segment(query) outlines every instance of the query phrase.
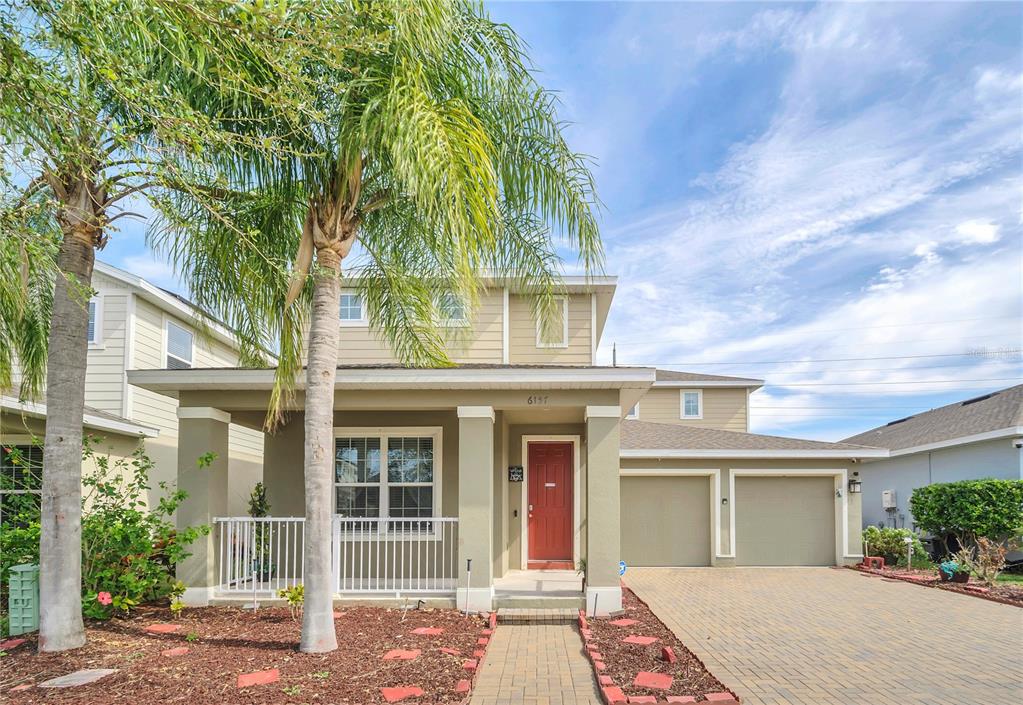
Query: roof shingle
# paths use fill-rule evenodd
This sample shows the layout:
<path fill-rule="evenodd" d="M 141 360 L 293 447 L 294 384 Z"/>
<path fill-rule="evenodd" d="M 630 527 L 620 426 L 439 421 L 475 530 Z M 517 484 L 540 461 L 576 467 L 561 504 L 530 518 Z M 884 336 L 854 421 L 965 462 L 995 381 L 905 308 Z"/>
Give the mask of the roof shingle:
<path fill-rule="evenodd" d="M 700 381 L 729 382 L 735 382 L 738 384 L 763 384 L 763 380 L 751 378 L 718 375 L 669 370 L 656 369 L 656 380 L 659 382 L 696 382 Z"/>
<path fill-rule="evenodd" d="M 657 423 L 634 420 L 623 420 L 621 430 L 621 446 L 623 450 L 639 449 L 648 450 L 762 450 L 766 451 L 789 450 L 848 450 L 852 452 L 864 450 L 865 446 L 730 431 L 677 424 Z"/>

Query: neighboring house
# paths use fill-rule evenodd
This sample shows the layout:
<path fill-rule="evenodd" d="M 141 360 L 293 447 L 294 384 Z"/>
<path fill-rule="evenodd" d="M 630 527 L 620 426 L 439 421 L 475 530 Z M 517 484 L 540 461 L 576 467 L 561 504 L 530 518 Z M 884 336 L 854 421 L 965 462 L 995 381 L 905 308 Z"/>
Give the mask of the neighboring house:
<path fill-rule="evenodd" d="M 885 425 L 850 437 L 845 442 L 881 447 L 890 450 L 890 457 L 871 461 L 859 469 L 863 484 L 863 525 L 913 527 L 914 520 L 908 504 L 914 489 L 930 484 L 980 478 L 1023 479 L 1023 384 L 890 422 Z"/>
<path fill-rule="evenodd" d="M 143 368 L 172 368 L 179 369 L 232 366 L 238 362 L 237 346 L 229 330 L 204 318 L 190 303 L 136 276 L 101 262 L 96 263 L 92 285 L 97 293 L 89 304 L 89 343 L 85 398 L 86 410 L 83 421 L 85 433 L 96 437 L 95 451 L 116 458 L 129 458 L 141 440 L 155 465 L 150 478 L 155 500 L 159 481 L 176 482 L 178 472 L 178 432 L 177 403 L 171 398 L 129 385 L 125 370 Z M 262 474 L 263 435 L 259 429 L 231 425 L 229 446 L 232 482 L 225 492 L 223 512 L 245 513 L 249 493 Z M 0 447 L 19 448 L 24 456 L 32 458 L 36 469 L 41 465 L 42 447 L 32 448 L 33 439 L 40 440 L 45 436 L 46 406 L 41 402 L 21 402 L 10 396 L 0 397 Z M 1 494 L 23 493 L 38 494 L 41 483 L 40 473 L 34 469 L 27 478 L 11 459 L 10 451 L 0 451 Z M 208 336 L 199 335 L 204 321 Z"/>
<path fill-rule="evenodd" d="M 542 569 L 573 569 L 586 562 L 586 609 L 603 614 L 621 607 L 619 560 L 635 565 L 834 565 L 859 560 L 860 495 L 847 492 L 859 460 L 888 454 L 875 448 L 749 434 L 749 394 L 763 384 L 758 380 L 629 367 L 596 367 L 595 355 L 616 286 L 616 279 L 569 277 L 565 282 L 558 319 L 546 335 L 534 319 L 529 299 L 506 281 L 492 278 L 472 321 L 452 301 L 440 302 L 450 329 L 451 368 L 408 368 L 398 365 L 378 332 L 368 325 L 365 305 L 356 291 L 344 290 L 339 301 L 340 341 L 335 400 L 335 473 L 334 568 L 338 597 L 446 596 L 473 610 L 511 603 L 502 586 Z M 266 435 L 263 478 L 276 519 L 257 524 L 243 517 L 216 522 L 216 530 L 179 569 L 189 603 L 259 595 L 301 580 L 302 520 L 303 513 L 303 406 L 300 392 L 281 429 Z M 273 384 L 273 369 L 220 368 L 131 370 L 128 381 L 151 397 L 161 396 L 179 403 L 178 484 L 206 503 L 189 503 L 187 521 L 205 524 L 230 511 L 227 501 L 230 423 L 258 429 L 265 413 Z M 211 449 L 222 453 L 209 470 L 196 471 L 195 457 Z M 576 590 L 559 597 L 582 607 L 583 594 Z"/>

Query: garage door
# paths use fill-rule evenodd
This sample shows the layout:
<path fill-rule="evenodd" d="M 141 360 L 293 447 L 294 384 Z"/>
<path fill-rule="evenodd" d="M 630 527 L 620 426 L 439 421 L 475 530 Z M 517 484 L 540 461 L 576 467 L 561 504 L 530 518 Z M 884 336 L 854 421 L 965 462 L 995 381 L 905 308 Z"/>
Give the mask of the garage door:
<path fill-rule="evenodd" d="M 736 538 L 736 564 L 752 566 L 809 565 L 835 565 L 835 510 L 834 481 L 832 477 L 776 477 L 736 477 L 734 503 Z"/>
<path fill-rule="evenodd" d="M 710 564 L 710 483 L 707 477 L 645 477 L 623 477 L 621 481 L 621 547 L 623 558 L 630 566 L 705 566 Z"/>

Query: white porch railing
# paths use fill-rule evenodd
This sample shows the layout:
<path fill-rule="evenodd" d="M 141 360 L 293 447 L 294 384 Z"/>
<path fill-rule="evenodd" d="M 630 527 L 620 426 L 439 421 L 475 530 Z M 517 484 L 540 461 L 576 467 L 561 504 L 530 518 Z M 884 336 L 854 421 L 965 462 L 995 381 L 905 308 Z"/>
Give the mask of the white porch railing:
<path fill-rule="evenodd" d="M 332 529 L 332 566 L 337 593 L 372 593 L 395 594 L 454 593 L 457 581 L 457 518 L 389 519 L 335 517 Z M 279 590 L 302 582 L 304 518 L 271 518 L 228 517 L 214 519 L 214 526 L 218 582 L 216 593 L 227 596 L 268 596 Z"/>

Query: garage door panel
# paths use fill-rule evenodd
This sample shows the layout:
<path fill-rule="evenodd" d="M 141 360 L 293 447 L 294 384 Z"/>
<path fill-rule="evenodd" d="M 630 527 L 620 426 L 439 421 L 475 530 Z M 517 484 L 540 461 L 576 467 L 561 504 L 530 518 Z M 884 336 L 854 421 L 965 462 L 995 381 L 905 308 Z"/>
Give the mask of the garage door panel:
<path fill-rule="evenodd" d="M 710 566 L 711 523 L 710 518 L 710 480 L 705 476 L 685 477 L 623 477 L 621 481 L 621 547 L 623 559 L 631 566 Z"/>
<path fill-rule="evenodd" d="M 763 477 L 736 477 L 734 505 L 736 538 L 736 564 L 751 566 L 817 565 L 833 565 L 835 561 L 835 510 L 834 481 L 832 477 L 799 477 L 767 476 Z"/>

